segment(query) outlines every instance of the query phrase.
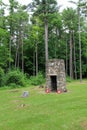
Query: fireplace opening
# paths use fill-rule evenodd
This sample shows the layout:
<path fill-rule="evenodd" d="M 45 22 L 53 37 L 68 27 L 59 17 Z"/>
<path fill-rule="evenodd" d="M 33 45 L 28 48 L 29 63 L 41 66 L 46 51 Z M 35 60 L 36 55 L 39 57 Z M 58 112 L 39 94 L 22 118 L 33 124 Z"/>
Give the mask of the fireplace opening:
<path fill-rule="evenodd" d="M 56 92 L 57 90 L 57 76 L 50 76 L 51 80 L 51 90 L 52 92 Z"/>

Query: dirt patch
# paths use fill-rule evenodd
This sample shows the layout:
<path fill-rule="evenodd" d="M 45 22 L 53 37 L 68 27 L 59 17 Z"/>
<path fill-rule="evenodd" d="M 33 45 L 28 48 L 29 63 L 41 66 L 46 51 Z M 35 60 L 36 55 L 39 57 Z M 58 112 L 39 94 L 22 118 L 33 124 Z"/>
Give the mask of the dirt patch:
<path fill-rule="evenodd" d="M 19 92 L 19 90 L 10 90 L 8 91 L 14 93 Z"/>
<path fill-rule="evenodd" d="M 45 88 L 45 86 L 41 85 L 40 84 L 39 88 Z"/>
<path fill-rule="evenodd" d="M 19 103 L 21 101 L 19 100 L 14 100 L 11 102 L 15 103 Z"/>
<path fill-rule="evenodd" d="M 26 106 L 25 104 L 20 104 L 16 107 L 22 108 Z"/>
<path fill-rule="evenodd" d="M 38 91 L 39 94 L 45 94 L 47 93 L 43 90 Z"/>
<path fill-rule="evenodd" d="M 83 130 L 87 130 L 87 121 L 83 121 L 85 122 L 81 122 L 81 127 L 85 129 Z"/>

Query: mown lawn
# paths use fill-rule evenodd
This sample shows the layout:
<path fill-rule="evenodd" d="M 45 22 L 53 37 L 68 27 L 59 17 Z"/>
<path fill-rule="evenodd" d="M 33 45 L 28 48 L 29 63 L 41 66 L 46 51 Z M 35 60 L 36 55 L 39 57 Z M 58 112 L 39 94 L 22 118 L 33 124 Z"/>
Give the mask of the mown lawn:
<path fill-rule="evenodd" d="M 82 84 L 78 81 L 74 81 L 70 83 L 67 84 L 67 86 L 68 92 L 66 93 L 59 94 L 53 93 L 47 94 L 45 93 L 43 88 L 35 87 L 31 87 L 16 89 L 0 89 L 0 130 L 87 130 L 87 82 L 85 79 Z M 25 98 L 21 97 L 23 91 L 29 91 L 29 97 Z"/>

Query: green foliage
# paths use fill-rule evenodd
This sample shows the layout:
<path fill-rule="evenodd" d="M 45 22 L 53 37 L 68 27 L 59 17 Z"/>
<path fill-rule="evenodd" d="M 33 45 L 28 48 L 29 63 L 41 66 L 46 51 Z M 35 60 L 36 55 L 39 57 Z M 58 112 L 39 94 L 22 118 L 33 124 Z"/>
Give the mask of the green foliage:
<path fill-rule="evenodd" d="M 0 66 L 0 86 L 1 88 L 4 84 L 4 71 Z"/>
<path fill-rule="evenodd" d="M 12 86 L 14 88 L 20 86 L 25 86 L 26 85 L 25 82 L 26 78 L 24 74 L 18 70 L 12 70 L 14 71 L 9 71 L 6 75 L 6 85 L 8 86 Z"/>
<path fill-rule="evenodd" d="M 8 31 L 7 33 L 6 29 L 4 29 L 0 28 L 0 65 L 2 68 L 6 68 L 8 64 L 9 59 L 9 55 L 8 44 Z"/>
<path fill-rule="evenodd" d="M 50 0 L 52 1 L 48 0 L 46 1 L 40 0 L 42 1 L 34 0 L 32 3 L 35 15 L 39 15 L 47 17 L 53 13 L 57 11 L 57 4 L 56 0 Z M 36 9 L 37 10 L 35 10 L 35 9 Z"/>
<path fill-rule="evenodd" d="M 79 54 L 79 45 L 78 24 L 78 16 L 77 9 L 69 8 L 65 9 L 61 12 L 56 0 L 34 0 L 29 4 L 25 6 L 20 5 L 16 0 L 9 0 L 8 11 L 9 13 L 6 17 L 5 12 L 5 10 L 7 5 L 2 2 L 2 0 L 0 2 L 0 67 L 5 71 L 3 72 L 7 72 L 8 68 L 16 67 L 21 68 L 23 62 L 22 62 L 24 59 L 24 72 L 32 76 L 36 68 L 35 59 L 36 61 L 36 54 L 37 56 L 38 62 L 38 66 L 39 70 L 37 71 L 45 72 L 45 46 L 44 41 L 45 43 L 44 37 L 45 39 L 44 30 L 44 25 L 47 21 L 48 25 L 48 49 L 49 59 L 55 58 L 59 59 L 63 59 L 67 62 L 67 66 L 68 70 L 67 74 L 70 74 L 70 46 L 70 33 L 72 33 L 72 52 L 73 50 L 72 58 L 74 62 L 74 52 L 75 54 L 76 64 L 77 78 L 79 78 L 80 70 L 79 63 L 80 65 Z M 84 18 L 83 13 L 86 15 L 86 7 L 84 3 L 87 0 L 82 0 L 82 4 L 84 4 L 84 6 L 80 6 L 81 10 L 82 10 L 80 15 L 81 37 L 81 41 L 82 57 L 82 71 L 83 77 L 86 77 L 87 69 L 87 27 L 86 23 L 83 24 L 83 16 Z M 39 84 L 42 82 L 40 77 L 40 80 L 37 75 L 36 77 L 31 77 L 31 80 L 32 84 Z M 73 71 L 73 78 L 75 74 L 75 66 L 73 61 L 72 65 Z M 1 75 L 0 85 L 0 87 L 2 83 L 4 84 L 4 79 Z M 16 87 L 16 83 L 11 82 L 13 83 L 9 83 L 11 86 Z M 71 78 L 67 77 L 67 82 L 71 82 Z M 33 15 L 29 14 L 28 10 L 29 11 L 31 9 Z M 77 1 L 77 6 L 79 6 L 78 2 Z M 2 82 L 1 81 L 3 78 L 3 82 Z M 75 48 L 74 46 L 75 43 Z"/>
<path fill-rule="evenodd" d="M 78 17 L 75 9 L 74 11 L 73 8 L 66 8 L 68 9 L 64 9 L 63 14 L 62 12 L 63 22 L 66 28 L 68 28 L 70 30 L 78 28 L 77 24 L 78 20 Z"/>
<path fill-rule="evenodd" d="M 30 78 L 30 82 L 31 84 L 36 86 L 39 85 L 43 84 L 45 81 L 44 77 L 43 77 L 42 73 L 39 72 L 37 76 L 31 76 Z"/>
<path fill-rule="evenodd" d="M 66 82 L 72 82 L 72 79 L 68 76 L 66 76 Z"/>

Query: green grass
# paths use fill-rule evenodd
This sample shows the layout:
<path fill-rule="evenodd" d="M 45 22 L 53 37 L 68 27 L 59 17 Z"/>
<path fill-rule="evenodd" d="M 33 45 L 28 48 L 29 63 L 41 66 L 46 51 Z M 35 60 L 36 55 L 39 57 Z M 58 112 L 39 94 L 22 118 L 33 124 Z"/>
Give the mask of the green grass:
<path fill-rule="evenodd" d="M 83 83 L 79 83 L 79 81 L 74 81 L 70 83 L 67 84 L 67 86 L 68 92 L 66 93 L 59 94 L 53 93 L 47 94 L 45 93 L 43 88 L 35 87 L 31 87 L 14 89 L 0 89 L 0 130 L 87 130 L 87 81 L 85 80 L 84 79 Z M 23 92 L 24 91 L 29 91 L 30 96 L 26 98 L 22 98 L 21 96 Z M 24 107 L 23 105 L 24 103 Z"/>

